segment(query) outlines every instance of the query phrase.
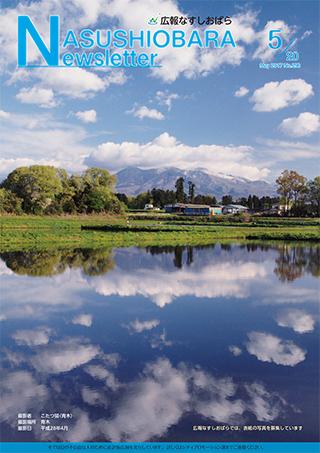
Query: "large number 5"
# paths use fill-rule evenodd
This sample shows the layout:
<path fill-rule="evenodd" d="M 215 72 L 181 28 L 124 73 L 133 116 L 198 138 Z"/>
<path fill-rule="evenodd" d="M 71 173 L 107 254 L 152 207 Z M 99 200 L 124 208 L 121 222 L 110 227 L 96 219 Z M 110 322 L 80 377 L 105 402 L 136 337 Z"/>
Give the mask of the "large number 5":
<path fill-rule="evenodd" d="M 279 36 L 275 34 L 277 33 L 281 33 L 281 30 L 270 30 L 269 33 L 269 47 L 272 49 L 279 49 L 282 45 L 282 38 Z M 276 41 L 273 41 L 274 40 Z"/>

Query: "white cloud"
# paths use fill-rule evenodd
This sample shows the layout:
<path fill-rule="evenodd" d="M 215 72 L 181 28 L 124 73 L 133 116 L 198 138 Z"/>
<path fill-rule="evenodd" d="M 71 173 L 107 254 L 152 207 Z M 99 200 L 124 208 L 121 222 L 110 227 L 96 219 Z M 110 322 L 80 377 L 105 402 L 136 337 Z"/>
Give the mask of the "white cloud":
<path fill-rule="evenodd" d="M 142 332 L 150 330 L 156 327 L 160 324 L 160 320 L 154 319 L 143 321 L 137 319 L 131 322 L 130 322 L 128 326 L 127 327 L 137 333 L 142 333 Z"/>
<path fill-rule="evenodd" d="M 22 88 L 15 97 L 23 103 L 30 104 L 36 104 L 41 107 L 48 108 L 56 106 L 56 102 L 54 97 L 54 93 L 52 89 L 36 87 L 35 86 L 30 88 Z"/>
<path fill-rule="evenodd" d="M 229 348 L 228 348 L 231 353 L 236 357 L 242 354 L 242 349 L 235 345 L 230 345 Z"/>
<path fill-rule="evenodd" d="M 156 94 L 156 101 L 161 105 L 163 105 L 167 107 L 168 111 L 170 111 L 171 110 L 173 101 L 178 99 L 181 97 L 176 93 L 171 93 L 167 90 L 163 91 L 157 91 Z"/>
<path fill-rule="evenodd" d="M 235 91 L 234 96 L 237 97 L 242 97 L 246 96 L 249 92 L 249 89 L 243 86 L 242 86 L 237 90 Z"/>
<path fill-rule="evenodd" d="M 303 334 L 303 333 L 312 332 L 314 329 L 315 321 L 311 315 L 302 310 L 296 309 L 290 309 L 280 312 L 276 317 L 276 321 L 279 326 L 292 328 L 295 332 Z"/>
<path fill-rule="evenodd" d="M 70 68 L 66 69 L 56 68 L 42 68 L 35 70 L 35 74 L 38 79 L 40 84 L 45 87 L 49 87 L 59 94 L 70 98 L 81 99 L 88 99 L 103 91 L 112 84 L 122 85 L 127 80 L 122 70 L 116 75 L 111 71 L 105 71 L 102 77 L 99 76 L 99 71 L 91 72 L 82 68 Z"/>
<path fill-rule="evenodd" d="M 2 110 L 0 110 L 0 118 L 3 119 L 9 119 L 10 117 L 10 113 Z"/>
<path fill-rule="evenodd" d="M 22 345 L 32 346 L 45 345 L 49 343 L 49 339 L 53 332 L 52 329 L 45 327 L 40 327 L 33 330 L 19 330 L 12 334 L 12 338 L 16 341 L 17 344 Z"/>
<path fill-rule="evenodd" d="M 260 112 L 266 112 L 275 111 L 292 105 L 296 105 L 314 94 L 312 85 L 307 83 L 304 79 L 291 79 L 289 80 L 284 80 L 280 82 L 275 81 L 266 83 L 264 86 L 255 90 L 250 100 L 253 104 L 253 110 Z"/>
<path fill-rule="evenodd" d="M 181 143 L 174 137 L 165 132 L 150 142 L 143 144 L 136 142 L 124 142 L 120 143 L 108 142 L 102 144 L 98 146 L 97 150 L 93 151 L 86 160 L 87 165 L 103 166 L 115 171 L 128 166 L 137 166 L 141 168 L 165 168 L 170 165 L 183 169 L 194 169 L 201 168 L 206 169 L 210 173 L 217 174 L 220 172 L 248 178 L 253 180 L 262 179 L 267 176 L 268 172 L 266 168 L 258 168 L 252 161 L 252 157 L 253 149 L 249 146 L 237 146 L 231 145 L 227 146 L 223 146 L 211 144 L 205 145 L 191 146 Z"/>
<path fill-rule="evenodd" d="M 74 324 L 81 325 L 87 327 L 91 327 L 92 323 L 92 315 L 88 314 L 79 314 L 72 319 L 72 323 Z"/>
<path fill-rule="evenodd" d="M 78 338 L 72 338 L 60 341 L 48 346 L 42 350 L 32 357 L 31 363 L 37 371 L 50 374 L 57 374 L 63 372 L 69 371 L 90 361 L 100 353 L 99 347 L 89 344 Z"/>
<path fill-rule="evenodd" d="M 8 172 L 19 166 L 36 164 L 39 165 L 52 165 L 65 168 L 70 171 L 80 171 L 86 168 L 83 162 L 84 157 L 89 154 L 92 150 L 89 146 L 82 143 L 87 137 L 87 133 L 82 127 L 55 120 L 50 113 L 27 115 L 11 113 L 10 121 L 0 125 L 0 133 L 3 157 L 0 161 L 0 175 L 6 176 Z M 43 146 L 44 142 L 46 145 L 45 154 Z"/>
<path fill-rule="evenodd" d="M 261 152 L 267 160 L 270 156 L 275 162 L 284 161 L 292 161 L 298 159 L 311 159 L 319 157 L 319 144 L 311 144 L 299 141 L 291 141 L 268 139 L 260 139 L 256 141 L 261 145 Z"/>
<path fill-rule="evenodd" d="M 139 106 L 141 107 L 137 107 L 130 111 L 128 111 L 128 113 L 132 113 L 135 117 L 137 117 L 141 119 L 146 118 L 158 120 L 162 120 L 164 119 L 164 115 L 159 111 L 155 109 L 151 109 L 146 106 Z"/>
<path fill-rule="evenodd" d="M 307 136 L 312 134 L 320 129 L 320 115 L 308 112 L 304 112 L 295 117 L 287 118 L 282 121 L 279 128 L 282 132 L 290 136 L 295 137 Z"/>
<path fill-rule="evenodd" d="M 249 341 L 246 346 L 249 353 L 257 357 L 257 359 L 263 362 L 268 362 L 278 364 L 276 365 L 292 366 L 292 367 L 305 360 L 306 352 L 303 350 L 290 340 L 284 340 L 273 335 L 261 332 L 250 332 L 248 335 Z"/>
<path fill-rule="evenodd" d="M 77 118 L 85 123 L 95 123 L 97 120 L 97 115 L 95 110 L 94 109 L 90 109 L 92 110 L 80 111 L 76 112 L 75 115 Z"/>

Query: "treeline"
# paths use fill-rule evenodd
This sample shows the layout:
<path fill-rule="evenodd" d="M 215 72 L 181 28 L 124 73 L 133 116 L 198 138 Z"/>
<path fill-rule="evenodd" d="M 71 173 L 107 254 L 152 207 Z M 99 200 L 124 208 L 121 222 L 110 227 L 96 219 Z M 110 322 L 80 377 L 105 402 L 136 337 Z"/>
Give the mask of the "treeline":
<path fill-rule="evenodd" d="M 70 214 L 83 213 L 111 213 L 118 214 L 124 211 L 125 207 L 114 194 L 114 188 L 116 180 L 107 170 L 96 168 L 87 169 L 80 175 L 73 175 L 69 176 L 65 170 L 50 166 L 35 165 L 28 167 L 19 167 L 10 173 L 0 186 L 0 212 L 19 214 L 25 213 L 36 214 L 59 214 L 66 213 Z"/>
<path fill-rule="evenodd" d="M 36 214 L 48 214 L 105 213 L 118 214 L 122 213 L 127 209 L 144 209 L 145 205 L 151 203 L 156 207 L 162 208 L 167 204 L 173 204 L 179 202 L 212 205 L 220 204 L 225 205 L 234 203 L 243 205 L 255 212 L 271 210 L 274 204 L 280 204 L 283 215 L 309 216 L 320 216 L 320 176 L 308 181 L 305 177 L 294 171 L 285 170 L 276 180 L 278 197 L 248 195 L 250 196 L 235 199 L 230 195 L 225 195 L 219 200 L 213 195 L 196 194 L 196 186 L 194 182 L 187 181 L 182 177 L 178 178 L 175 184 L 175 190 L 165 190 L 156 188 L 135 196 L 127 196 L 126 194 L 114 193 L 116 178 L 105 169 L 97 168 L 89 168 L 80 175 L 69 175 L 65 170 L 50 166 L 35 165 L 28 167 L 20 167 L 11 172 L 0 185 L 0 212 L 19 214 L 25 213 Z"/>
<path fill-rule="evenodd" d="M 219 200 L 214 196 L 197 194 L 191 201 L 187 195 L 182 202 L 186 203 L 203 204 L 211 206 L 217 205 L 240 204 L 247 207 L 251 210 L 258 211 L 262 211 L 267 209 L 271 209 L 272 205 L 279 202 L 279 197 L 275 197 L 265 196 L 259 197 L 255 195 L 249 195 L 249 197 L 234 198 L 230 195 L 225 195 Z M 173 204 L 178 202 L 175 191 L 158 189 L 155 188 L 150 191 L 144 192 L 135 196 L 128 196 L 123 193 L 116 193 L 116 195 L 119 199 L 122 202 L 130 209 L 142 210 L 146 204 L 150 203 L 159 208 L 163 208 L 167 204 Z"/>
<path fill-rule="evenodd" d="M 284 170 L 276 180 L 278 196 L 273 197 L 267 196 L 258 197 L 257 195 L 249 195 L 248 197 L 234 198 L 230 195 L 225 195 L 219 200 L 213 195 L 209 195 L 195 194 L 196 189 L 196 185 L 191 181 L 186 182 L 183 177 L 178 178 L 175 184 L 175 190 L 166 190 L 154 188 L 150 191 L 144 192 L 135 196 L 128 196 L 122 193 L 117 193 L 116 195 L 120 201 L 124 203 L 129 209 L 135 209 L 139 210 L 143 209 L 145 205 L 150 203 L 159 208 L 163 208 L 166 204 L 185 203 L 203 204 L 212 206 L 218 204 L 226 205 L 234 203 L 242 205 L 247 207 L 254 212 L 270 211 L 275 204 L 281 205 L 283 215 L 312 216 L 320 216 L 320 176 L 316 177 L 312 180 L 308 181 L 305 177 L 294 171 Z"/>

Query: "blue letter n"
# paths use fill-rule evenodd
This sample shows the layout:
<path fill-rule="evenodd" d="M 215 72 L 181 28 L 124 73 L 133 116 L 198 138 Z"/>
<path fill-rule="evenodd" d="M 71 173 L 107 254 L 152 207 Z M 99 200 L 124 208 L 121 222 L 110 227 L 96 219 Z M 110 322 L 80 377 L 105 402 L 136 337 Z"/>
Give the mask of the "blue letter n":
<path fill-rule="evenodd" d="M 18 16 L 18 66 L 27 66 L 27 32 L 28 32 L 48 66 L 57 66 L 59 63 L 59 16 L 50 16 L 50 51 L 48 49 L 28 16 Z"/>

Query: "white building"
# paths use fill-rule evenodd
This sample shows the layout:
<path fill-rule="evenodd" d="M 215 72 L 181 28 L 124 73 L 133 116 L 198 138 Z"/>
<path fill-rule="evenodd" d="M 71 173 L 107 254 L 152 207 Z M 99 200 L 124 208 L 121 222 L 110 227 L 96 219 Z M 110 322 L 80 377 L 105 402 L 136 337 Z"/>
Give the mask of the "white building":
<path fill-rule="evenodd" d="M 237 214 L 241 213 L 248 212 L 249 209 L 247 207 L 240 205 L 232 204 L 231 204 L 224 206 L 222 209 L 222 213 L 225 214 Z"/>

